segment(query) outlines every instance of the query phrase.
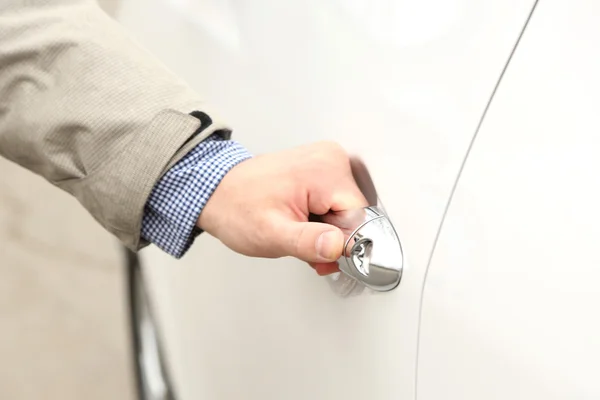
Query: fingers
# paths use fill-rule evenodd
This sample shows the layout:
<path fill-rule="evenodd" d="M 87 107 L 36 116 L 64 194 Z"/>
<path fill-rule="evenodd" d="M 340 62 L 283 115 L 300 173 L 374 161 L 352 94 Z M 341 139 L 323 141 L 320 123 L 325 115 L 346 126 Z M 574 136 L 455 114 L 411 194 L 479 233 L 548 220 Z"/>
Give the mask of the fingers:
<path fill-rule="evenodd" d="M 336 211 L 351 210 L 366 207 L 370 204 L 367 199 L 359 187 L 353 173 L 353 163 L 345 152 L 339 145 L 330 144 L 326 146 L 331 163 L 323 165 L 317 170 L 311 170 L 311 175 L 307 185 L 308 193 L 308 201 L 309 211 L 318 215 L 322 215 L 330 211 Z M 359 169 L 355 168 L 359 173 L 358 178 L 365 182 L 370 182 L 370 185 L 364 185 L 372 194 L 376 199 L 376 194 L 365 167 L 363 166 L 364 172 Z M 367 177 L 363 177 L 366 173 Z"/>
<path fill-rule="evenodd" d="M 341 255 L 344 242 L 344 236 L 341 230 L 331 225 L 313 222 L 298 222 L 287 220 L 282 220 L 277 226 L 274 239 L 283 255 L 289 255 L 307 262 L 318 263 L 330 263 L 336 261 Z"/>
<path fill-rule="evenodd" d="M 309 263 L 313 269 L 317 272 L 318 275 L 323 276 L 332 274 L 340 271 L 337 262 L 332 262 L 330 263 Z"/>
<path fill-rule="evenodd" d="M 357 208 L 348 210 L 329 213 L 321 217 L 321 221 L 335 226 L 341 229 L 344 234 L 348 236 L 358 227 L 365 222 L 366 214 L 364 208 Z"/>
<path fill-rule="evenodd" d="M 352 210 L 367 207 L 369 203 L 353 181 L 337 191 L 332 195 L 330 210 L 335 211 Z"/>
<path fill-rule="evenodd" d="M 369 204 L 367 200 L 356 184 L 349 171 L 348 175 L 336 181 L 324 181 L 311 187 L 309 191 L 309 211 L 318 215 L 322 215 L 330 211 L 341 211 L 358 209 L 367 207 Z"/>

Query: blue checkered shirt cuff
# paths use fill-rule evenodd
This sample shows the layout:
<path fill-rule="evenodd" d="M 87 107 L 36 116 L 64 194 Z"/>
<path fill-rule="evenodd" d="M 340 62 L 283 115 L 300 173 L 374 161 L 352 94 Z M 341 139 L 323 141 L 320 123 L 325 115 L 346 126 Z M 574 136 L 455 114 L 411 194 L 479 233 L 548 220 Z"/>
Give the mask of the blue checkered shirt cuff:
<path fill-rule="evenodd" d="M 203 208 L 222 179 L 234 166 L 252 156 L 245 148 L 235 141 L 225 140 L 218 135 L 214 135 L 199 144 L 171 168 L 159 181 L 155 186 L 146 204 L 142 221 L 141 235 L 145 239 L 177 258 L 181 258 L 191 246 L 195 238 L 200 232 L 196 227 L 196 223 Z"/>

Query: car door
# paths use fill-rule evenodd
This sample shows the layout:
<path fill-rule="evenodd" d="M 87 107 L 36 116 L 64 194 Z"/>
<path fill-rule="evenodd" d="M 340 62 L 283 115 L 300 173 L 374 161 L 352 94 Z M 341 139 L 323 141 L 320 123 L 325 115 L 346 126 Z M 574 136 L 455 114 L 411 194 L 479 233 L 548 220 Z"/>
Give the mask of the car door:
<path fill-rule="evenodd" d="M 598 51 L 600 3 L 591 0 L 563 1 L 546 0 L 539 3 L 494 98 L 457 186 L 429 270 L 424 293 L 418 369 L 418 400 L 451 399 L 600 399 L 600 312 L 599 267 L 600 219 L 600 193 L 598 189 L 600 113 L 600 56 Z"/>
<path fill-rule="evenodd" d="M 413 398 L 420 299 L 427 263 L 455 178 L 486 105 L 532 7 L 533 1 L 506 0 L 470 1 L 340 1 L 335 0 L 294 2 L 205 0 L 198 1 L 125 0 L 117 17 L 153 52 L 201 93 L 235 128 L 234 136 L 256 154 L 319 140 L 335 140 L 364 161 L 404 248 L 404 274 L 399 287 L 390 293 L 340 297 L 331 278 L 317 277 L 311 269 L 293 259 L 267 260 L 246 258 L 232 253 L 210 237 L 201 237 L 181 262 L 151 248 L 141 253 L 174 380 L 181 399 L 308 399 Z"/>

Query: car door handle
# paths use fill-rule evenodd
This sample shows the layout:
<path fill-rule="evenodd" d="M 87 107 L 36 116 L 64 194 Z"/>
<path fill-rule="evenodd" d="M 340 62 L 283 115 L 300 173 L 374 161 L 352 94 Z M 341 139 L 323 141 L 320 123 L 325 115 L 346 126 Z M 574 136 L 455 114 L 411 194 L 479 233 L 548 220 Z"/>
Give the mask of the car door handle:
<path fill-rule="evenodd" d="M 383 210 L 376 206 L 372 206 L 356 210 L 339 212 L 329 218 L 327 222 L 339 227 L 347 236 L 342 255 L 338 261 L 340 271 L 349 277 L 361 283 L 365 286 L 375 291 L 384 292 L 395 289 L 401 281 L 403 269 L 403 253 L 401 244 L 397 234 L 391 222 Z"/>

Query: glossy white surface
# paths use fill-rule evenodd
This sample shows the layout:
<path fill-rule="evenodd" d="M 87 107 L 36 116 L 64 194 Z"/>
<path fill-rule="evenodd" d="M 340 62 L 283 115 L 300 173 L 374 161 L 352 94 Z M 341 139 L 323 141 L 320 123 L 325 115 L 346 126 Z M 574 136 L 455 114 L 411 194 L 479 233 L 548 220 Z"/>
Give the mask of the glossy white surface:
<path fill-rule="evenodd" d="M 403 242 L 407 267 L 400 287 L 392 293 L 343 299 L 336 297 L 325 280 L 316 276 L 309 268 L 293 260 L 253 260 L 232 254 L 211 238 L 203 237 L 181 263 L 152 249 L 143 252 L 179 395 L 183 399 L 320 399 L 413 399 L 419 302 L 426 263 L 453 181 L 488 99 L 529 12 L 533 1 L 437 1 L 415 2 L 311 0 L 302 2 L 242 1 L 176 2 L 128 0 L 117 17 L 149 48 L 204 95 L 234 125 L 236 137 L 254 152 L 265 152 L 323 139 L 336 140 L 366 161 L 385 206 Z M 213 15 L 223 23 L 214 24 Z"/>
<path fill-rule="evenodd" d="M 427 280 L 424 300 L 418 386 L 418 400 L 458 399 L 600 399 L 600 291 L 597 286 L 600 279 L 600 191 L 598 185 L 600 130 L 600 58 L 598 50 L 600 3 L 582 1 L 541 1 L 496 96 L 467 163 L 442 231 Z"/>

